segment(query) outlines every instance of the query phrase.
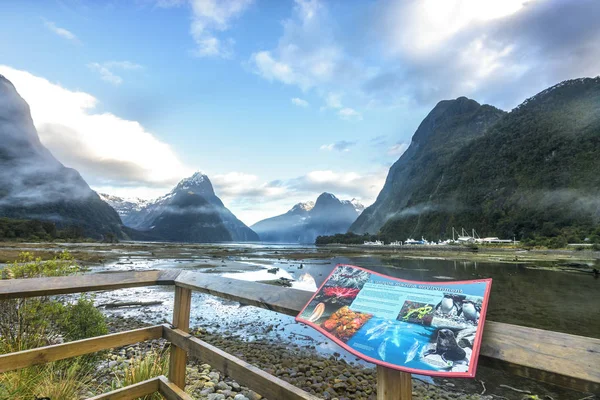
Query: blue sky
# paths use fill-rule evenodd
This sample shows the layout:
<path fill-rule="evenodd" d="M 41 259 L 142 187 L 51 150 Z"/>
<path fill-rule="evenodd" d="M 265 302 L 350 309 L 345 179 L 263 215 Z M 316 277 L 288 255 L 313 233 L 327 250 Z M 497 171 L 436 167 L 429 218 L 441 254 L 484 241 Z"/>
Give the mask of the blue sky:
<path fill-rule="evenodd" d="M 516 0 L 328 1 L 210 0 L 54 1 L 4 0 L 0 17 L 0 73 L 10 79 L 29 104 L 42 141 L 65 165 L 78 169 L 95 190 L 123 196 L 155 197 L 168 191 L 176 182 L 198 169 L 208 174 L 227 206 L 247 224 L 285 211 L 298 201 L 314 200 L 321 191 L 329 191 L 342 198 L 358 198 L 368 205 L 374 200 L 383 185 L 389 166 L 403 153 L 420 121 L 438 101 L 464 95 L 508 110 L 543 89 L 564 79 L 599 75 L 600 1 Z"/>

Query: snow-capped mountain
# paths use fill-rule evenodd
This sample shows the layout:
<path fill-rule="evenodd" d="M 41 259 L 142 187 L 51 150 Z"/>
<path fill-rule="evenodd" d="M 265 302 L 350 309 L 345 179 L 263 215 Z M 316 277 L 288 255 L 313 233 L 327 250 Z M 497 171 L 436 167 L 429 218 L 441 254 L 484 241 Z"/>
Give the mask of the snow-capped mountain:
<path fill-rule="evenodd" d="M 142 231 L 158 240 L 193 242 L 250 241 L 258 241 L 258 236 L 225 207 L 221 200 L 217 197 L 208 176 L 200 172 L 196 172 L 191 177 L 183 179 L 167 194 L 147 203 L 137 210 L 131 207 L 126 215 L 122 215 L 123 223 L 127 226 Z"/>
<path fill-rule="evenodd" d="M 287 242 L 314 243 L 317 236 L 346 232 L 349 227 L 365 208 L 357 199 L 347 200 L 340 200 L 331 193 L 322 193 L 315 203 L 311 201 L 297 204 L 284 214 L 260 221 L 252 225 L 252 229 L 259 235 L 262 241 L 273 242 Z"/>
<path fill-rule="evenodd" d="M 121 217 L 121 218 L 125 218 L 133 212 L 139 211 L 145 207 L 149 204 L 153 202 L 153 200 L 147 200 L 139 198 L 125 198 L 111 195 L 103 193 L 98 193 L 101 199 L 107 203 L 113 208 L 114 208 Z"/>

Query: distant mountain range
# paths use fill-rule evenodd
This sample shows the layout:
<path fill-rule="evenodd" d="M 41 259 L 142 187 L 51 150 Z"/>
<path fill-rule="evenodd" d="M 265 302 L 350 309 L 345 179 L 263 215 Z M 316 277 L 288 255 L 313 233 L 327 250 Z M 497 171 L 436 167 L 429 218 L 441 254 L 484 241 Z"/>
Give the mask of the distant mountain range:
<path fill-rule="evenodd" d="M 135 238 L 186 242 L 259 241 L 258 235 L 249 228 L 227 209 L 215 193 L 209 178 L 203 174 L 198 172 L 190 177 L 182 180 L 167 194 L 153 201 L 135 200 L 128 200 L 114 196 L 102 194 L 102 198 L 119 212 L 124 224 L 129 227 L 141 232 L 132 234 Z"/>
<path fill-rule="evenodd" d="M 364 209 L 363 205 L 355 200 L 340 200 L 331 193 L 322 193 L 315 202 L 298 203 L 294 207 L 284 214 L 260 221 L 250 227 L 257 233 L 262 241 L 271 242 L 302 243 L 314 243 L 317 236 L 345 232 L 356 219 Z"/>
<path fill-rule="evenodd" d="M 424 236 L 431 240 L 451 237 L 451 227 L 474 229 L 481 235 L 523 239 L 539 237 L 558 238 L 563 242 L 579 242 L 587 238 L 600 243 L 600 106 L 600 77 L 565 81 L 539 93 L 508 113 L 463 97 L 453 100 L 440 102 L 423 121 L 414 135 L 410 147 L 391 168 L 384 186 L 375 203 L 366 209 L 350 228 L 353 233 L 378 233 L 392 240 Z"/>
<path fill-rule="evenodd" d="M 75 227 L 80 230 L 82 235 L 100 239 L 108 236 L 125 237 L 118 214 L 91 189 L 76 170 L 64 167 L 41 143 L 33 123 L 28 105 L 18 93 L 10 81 L 0 74 L 0 216 L 16 219 L 30 219 L 51 221 L 60 228 Z"/>

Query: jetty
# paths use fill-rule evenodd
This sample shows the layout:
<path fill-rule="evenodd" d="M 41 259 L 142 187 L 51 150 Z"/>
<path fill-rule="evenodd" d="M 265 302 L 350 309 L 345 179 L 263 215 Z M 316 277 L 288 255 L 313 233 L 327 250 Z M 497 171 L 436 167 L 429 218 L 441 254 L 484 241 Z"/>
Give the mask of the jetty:
<path fill-rule="evenodd" d="M 190 312 L 193 290 L 295 317 L 312 296 L 311 292 L 259 283 L 242 281 L 193 271 L 165 270 L 118 272 L 72 276 L 7 280 L 0 281 L 0 300 L 67 294 L 159 285 L 175 286 L 174 309 L 172 323 L 152 326 L 18 352 L 0 355 L 0 373 L 160 338 L 171 342 L 169 376 L 158 376 L 145 381 L 93 397 L 92 400 L 133 399 L 158 392 L 169 400 L 189 400 L 193 398 L 184 392 L 188 357 L 199 358 L 243 385 L 272 400 L 318 399 L 315 396 L 195 337 L 189 333 Z M 480 353 L 479 363 L 521 376 L 587 393 L 600 393 L 600 339 L 579 336 L 490 321 L 486 321 Z M 410 400 L 412 396 L 411 374 L 378 365 L 377 370 L 377 400 Z"/>

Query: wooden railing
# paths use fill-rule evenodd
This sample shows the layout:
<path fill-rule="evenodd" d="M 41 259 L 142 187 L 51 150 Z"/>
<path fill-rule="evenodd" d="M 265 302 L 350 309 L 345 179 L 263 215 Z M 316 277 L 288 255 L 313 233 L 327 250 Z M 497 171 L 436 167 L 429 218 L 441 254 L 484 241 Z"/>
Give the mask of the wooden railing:
<path fill-rule="evenodd" d="M 184 392 L 187 356 L 198 357 L 243 385 L 272 400 L 301 399 L 316 399 L 316 397 L 240 359 L 188 334 L 192 291 L 198 291 L 285 314 L 295 316 L 309 300 L 312 294 L 305 291 L 231 279 L 197 272 L 169 270 L 165 271 L 121 272 L 53 278 L 43 278 L 12 280 L 0 280 L 0 300 L 156 285 L 175 285 L 173 325 L 160 325 L 8 354 L 0 355 L 0 373 L 163 337 L 171 343 L 169 377 L 161 376 L 98 396 L 92 399 L 133 399 L 159 391 L 168 400 L 192 398 Z M 488 321 L 485 326 L 480 355 L 480 364 L 490 365 L 517 375 L 585 392 L 600 393 L 600 340 L 596 339 Z M 410 374 L 378 366 L 377 371 L 377 399 L 411 399 L 412 386 Z"/>

